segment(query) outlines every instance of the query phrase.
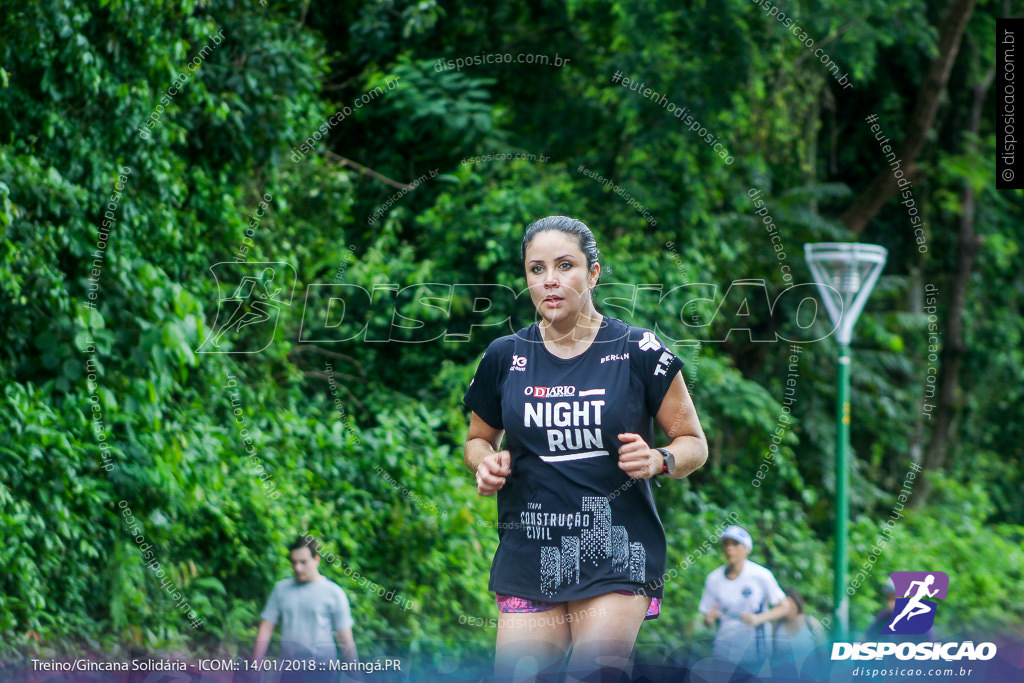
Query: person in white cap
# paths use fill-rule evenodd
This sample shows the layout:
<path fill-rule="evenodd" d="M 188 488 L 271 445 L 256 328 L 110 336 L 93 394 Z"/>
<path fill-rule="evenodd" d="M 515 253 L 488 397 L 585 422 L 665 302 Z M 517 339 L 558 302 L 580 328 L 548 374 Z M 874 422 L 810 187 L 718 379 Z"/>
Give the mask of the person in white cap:
<path fill-rule="evenodd" d="M 726 565 L 712 571 L 706 579 L 698 610 L 703 614 L 705 624 L 710 627 L 718 623 L 712 651 L 712 657 L 726 660 L 751 669 L 759 668 L 771 654 L 772 622 L 788 615 L 792 607 L 771 571 L 747 558 L 752 549 L 752 537 L 743 527 L 731 525 L 722 532 L 721 539 Z"/>

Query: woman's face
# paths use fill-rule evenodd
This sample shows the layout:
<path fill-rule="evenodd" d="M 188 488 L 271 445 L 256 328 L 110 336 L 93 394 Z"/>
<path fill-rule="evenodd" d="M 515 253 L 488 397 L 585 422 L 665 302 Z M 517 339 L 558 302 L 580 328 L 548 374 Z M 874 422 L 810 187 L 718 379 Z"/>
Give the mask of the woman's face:
<path fill-rule="evenodd" d="M 588 272 L 586 256 L 580 248 L 576 237 L 557 230 L 548 230 L 535 235 L 527 247 L 525 259 L 526 278 L 532 301 L 538 312 L 549 324 L 569 320 L 575 321 L 590 300 L 591 290 L 596 285 L 600 266 L 596 263 L 592 272 Z"/>

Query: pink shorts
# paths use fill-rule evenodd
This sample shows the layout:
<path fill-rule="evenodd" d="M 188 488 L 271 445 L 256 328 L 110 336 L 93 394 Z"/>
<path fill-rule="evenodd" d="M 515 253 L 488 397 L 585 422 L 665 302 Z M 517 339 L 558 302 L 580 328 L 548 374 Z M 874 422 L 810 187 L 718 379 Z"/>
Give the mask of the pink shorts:
<path fill-rule="evenodd" d="M 546 611 L 566 603 L 534 600 L 503 594 L 496 594 L 496 602 L 501 613 L 534 613 Z M 661 598 L 652 597 L 645 616 L 645 620 L 651 620 L 660 617 Z M 613 592 L 623 595 L 636 595 L 630 591 L 621 590 Z"/>

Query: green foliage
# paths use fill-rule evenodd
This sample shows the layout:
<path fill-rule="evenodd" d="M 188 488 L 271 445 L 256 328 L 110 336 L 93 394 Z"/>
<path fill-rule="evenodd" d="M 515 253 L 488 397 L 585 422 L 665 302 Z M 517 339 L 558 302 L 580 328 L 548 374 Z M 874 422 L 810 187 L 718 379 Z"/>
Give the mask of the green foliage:
<path fill-rule="evenodd" d="M 934 50 L 939 8 L 921 0 L 795 3 L 788 11 L 856 84 L 845 90 L 793 34 L 753 2 L 575 2 L 534 5 L 399 0 L 322 4 L 49 0 L 6 3 L 0 50 L 0 474 L 0 658 L 100 649 L 111 654 L 181 651 L 248 657 L 263 602 L 274 581 L 288 574 L 286 543 L 308 531 L 326 541 L 324 573 L 344 587 L 352 602 L 363 656 L 392 654 L 391 643 L 442 667 L 445 651 L 487 658 L 494 630 L 464 623 L 495 616 L 486 580 L 496 540 L 494 500 L 478 498 L 461 459 L 467 414 L 460 400 L 488 341 L 534 319 L 527 295 L 496 297 L 484 316 L 475 312 L 476 286 L 524 290 L 519 243 L 524 225 L 546 214 L 578 215 L 595 229 L 601 250 L 600 310 L 672 337 L 712 449 L 705 468 L 656 492 L 669 539 L 669 567 L 685 567 L 667 584 L 665 615 L 641 630 L 641 645 L 668 655 L 705 653 L 709 634 L 693 620 L 704 575 L 721 562 L 716 548 L 701 545 L 731 512 L 755 534 L 755 558 L 801 591 L 819 617 L 830 612 L 835 353 L 828 321 L 819 313 L 799 354 L 794 402 L 784 403 L 792 349 L 773 335 L 796 332 L 798 301 L 778 298 L 791 285 L 808 281 L 803 243 L 852 239 L 836 218 L 883 162 L 863 118 L 876 112 L 894 139 L 902 133 Z M 1005 628 L 1021 622 L 1010 591 L 1021 583 L 1021 384 L 1024 284 L 1018 266 L 1024 211 L 1021 193 L 993 190 L 991 103 L 978 137 L 964 137 L 972 79 L 990 68 L 993 4 L 976 11 L 938 121 L 922 158 L 914 192 L 926 221 L 929 250 L 919 253 L 903 207 L 892 201 L 860 238 L 887 246 L 890 262 L 856 328 L 853 381 L 853 567 L 863 564 L 901 486 L 908 459 L 922 451 L 933 428 L 920 406 L 933 361 L 922 285 L 938 285 L 937 321 L 947 320 L 964 186 L 974 188 L 978 250 L 964 305 L 965 343 L 954 444 L 942 469 L 926 473 L 933 490 L 925 508 L 905 511 L 895 543 L 873 567 L 872 581 L 896 569 L 938 568 L 952 574 L 950 608 L 939 613 L 943 632 Z M 237 269 L 273 262 L 295 269 L 294 295 L 280 307 L 272 340 L 258 324 L 224 342 L 227 353 L 205 353 L 234 284 L 216 279 L 218 263 Z M 735 158 L 731 164 L 657 100 L 610 81 L 616 72 L 639 80 L 694 116 Z M 450 70 L 445 60 L 507 53 L 559 56 L 565 65 L 483 62 Z M 730 330 L 749 279 L 766 283 L 748 330 Z M 782 259 L 749 194 L 759 188 L 784 246 Z M 872 589 L 862 588 L 851 601 L 855 622 L 865 622 L 877 607 Z M 377 88 L 381 92 L 329 130 L 324 120 Z M 172 596 L 180 591 L 203 625 L 194 630 Z M 331 297 L 362 288 L 373 297 L 350 296 L 342 318 Z M 478 158 L 501 153 L 535 155 L 512 161 Z"/>
<path fill-rule="evenodd" d="M 892 571 L 921 571 L 932 569 L 944 571 L 950 575 L 949 592 L 942 608 L 937 611 L 935 628 L 941 640 L 954 640 L 964 634 L 995 634 L 1012 632 L 1024 621 L 1024 609 L 1014 597 L 1024 575 L 1024 531 L 1020 525 L 983 524 L 995 511 L 989 494 L 978 483 L 964 486 L 956 479 L 940 475 L 932 475 L 934 492 L 927 506 L 904 514 L 895 498 L 886 518 L 857 518 L 851 529 L 852 571 L 857 571 L 866 563 L 870 564 L 869 578 L 852 599 L 851 612 L 861 616 L 861 628 L 866 627 L 872 613 L 879 608 L 881 585 Z M 891 545 L 880 554 L 873 551 L 880 538 L 891 538 Z M 895 520 L 892 533 L 884 536 L 881 521 Z M 870 565 L 872 555 L 880 559 Z"/>

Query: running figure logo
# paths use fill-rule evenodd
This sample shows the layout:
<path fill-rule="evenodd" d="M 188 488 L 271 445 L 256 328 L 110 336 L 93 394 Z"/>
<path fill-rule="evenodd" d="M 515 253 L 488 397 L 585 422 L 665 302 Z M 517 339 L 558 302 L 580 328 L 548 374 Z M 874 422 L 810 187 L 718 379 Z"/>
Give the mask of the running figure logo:
<path fill-rule="evenodd" d="M 926 633 L 933 625 L 937 603 L 927 598 L 945 600 L 950 578 L 943 572 L 934 571 L 930 572 L 894 572 L 889 575 L 896 590 L 897 599 L 891 620 L 883 634 L 902 634 L 906 635 Z"/>
<path fill-rule="evenodd" d="M 197 353 L 257 353 L 267 348 L 273 340 L 282 308 L 291 304 L 297 274 L 290 265 L 282 262 L 243 263 L 231 262 L 221 262 L 211 266 L 221 296 L 216 316 L 211 331 L 197 349 Z M 222 295 L 229 290 L 231 294 L 228 298 Z M 231 288 L 223 285 L 239 283 Z M 235 343 L 223 344 L 228 339 Z"/>

